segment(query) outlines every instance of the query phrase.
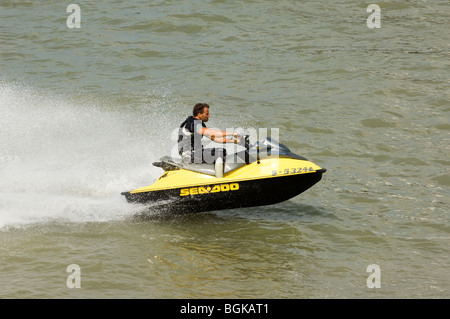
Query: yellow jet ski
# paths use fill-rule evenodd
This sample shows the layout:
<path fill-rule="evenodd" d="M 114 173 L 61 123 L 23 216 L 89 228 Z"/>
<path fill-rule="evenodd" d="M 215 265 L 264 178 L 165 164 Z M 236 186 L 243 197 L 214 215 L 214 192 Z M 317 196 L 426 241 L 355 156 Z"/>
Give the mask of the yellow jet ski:
<path fill-rule="evenodd" d="M 151 185 L 122 193 L 130 203 L 151 204 L 168 212 L 200 212 L 276 204 L 296 196 L 305 191 L 321 180 L 323 174 L 326 170 L 298 155 L 291 152 L 288 147 L 268 137 L 261 143 L 257 142 L 249 146 L 249 139 L 247 135 L 243 140 L 244 150 L 226 156 L 224 161 L 220 158 L 212 164 L 203 163 L 198 164 L 178 162 L 169 157 L 162 157 L 159 162 L 154 162 L 153 165 L 162 168 L 165 172 Z"/>

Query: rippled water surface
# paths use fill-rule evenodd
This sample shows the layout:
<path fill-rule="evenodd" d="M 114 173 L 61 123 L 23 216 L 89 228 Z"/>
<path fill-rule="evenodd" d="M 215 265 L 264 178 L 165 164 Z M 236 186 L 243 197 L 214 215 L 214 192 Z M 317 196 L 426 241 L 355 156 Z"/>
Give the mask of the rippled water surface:
<path fill-rule="evenodd" d="M 449 264 L 450 108 L 450 38 L 448 30 L 450 15 L 449 1 L 380 1 L 381 28 L 368 28 L 368 4 L 352 0 L 326 1 L 80 1 L 81 28 L 67 28 L 68 4 L 57 1 L 0 1 L 0 298 L 449 298 L 450 283 Z M 319 183 L 304 193 L 279 205 L 184 215 L 170 216 L 126 203 L 120 192 L 153 183 L 163 171 L 150 163 L 170 153 L 175 145 L 171 133 L 200 101 L 211 104 L 209 128 L 278 128 L 281 142 L 328 171 Z M 67 288 L 68 266 L 76 263 L 81 269 L 81 289 Z M 368 265 L 379 265 L 381 288 L 368 288 Z"/>

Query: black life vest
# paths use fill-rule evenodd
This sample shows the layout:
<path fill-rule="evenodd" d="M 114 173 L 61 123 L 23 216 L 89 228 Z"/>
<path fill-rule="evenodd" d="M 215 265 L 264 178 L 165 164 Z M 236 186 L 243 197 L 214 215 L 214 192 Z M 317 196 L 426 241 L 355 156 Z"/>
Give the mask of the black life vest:
<path fill-rule="evenodd" d="M 198 134 L 195 130 L 196 122 L 201 122 L 203 128 L 207 126 L 200 120 L 195 119 L 193 116 L 189 116 L 180 126 L 178 133 L 178 150 L 180 155 L 187 152 L 193 154 L 195 150 L 195 141 L 202 147 L 198 150 L 203 152 L 203 147 L 201 143 L 202 135 Z"/>

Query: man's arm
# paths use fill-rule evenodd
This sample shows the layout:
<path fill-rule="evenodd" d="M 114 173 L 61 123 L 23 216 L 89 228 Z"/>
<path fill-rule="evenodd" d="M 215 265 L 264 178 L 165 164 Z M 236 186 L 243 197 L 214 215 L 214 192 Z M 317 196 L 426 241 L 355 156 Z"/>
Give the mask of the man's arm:
<path fill-rule="evenodd" d="M 227 143 L 232 142 L 236 143 L 237 139 L 238 133 L 217 130 L 204 127 L 203 127 L 199 129 L 199 133 L 209 138 L 213 141 L 219 143 Z M 233 137 L 231 138 L 227 138 L 228 136 Z"/>

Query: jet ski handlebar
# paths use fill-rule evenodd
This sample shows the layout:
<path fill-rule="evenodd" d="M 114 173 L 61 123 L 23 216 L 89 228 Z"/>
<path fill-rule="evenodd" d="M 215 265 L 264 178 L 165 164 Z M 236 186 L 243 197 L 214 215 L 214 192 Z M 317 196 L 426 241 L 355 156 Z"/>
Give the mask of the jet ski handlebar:
<path fill-rule="evenodd" d="M 248 135 L 238 135 L 238 140 L 237 144 L 244 147 L 247 151 L 250 147 L 250 143 L 249 140 L 250 136 Z"/>

